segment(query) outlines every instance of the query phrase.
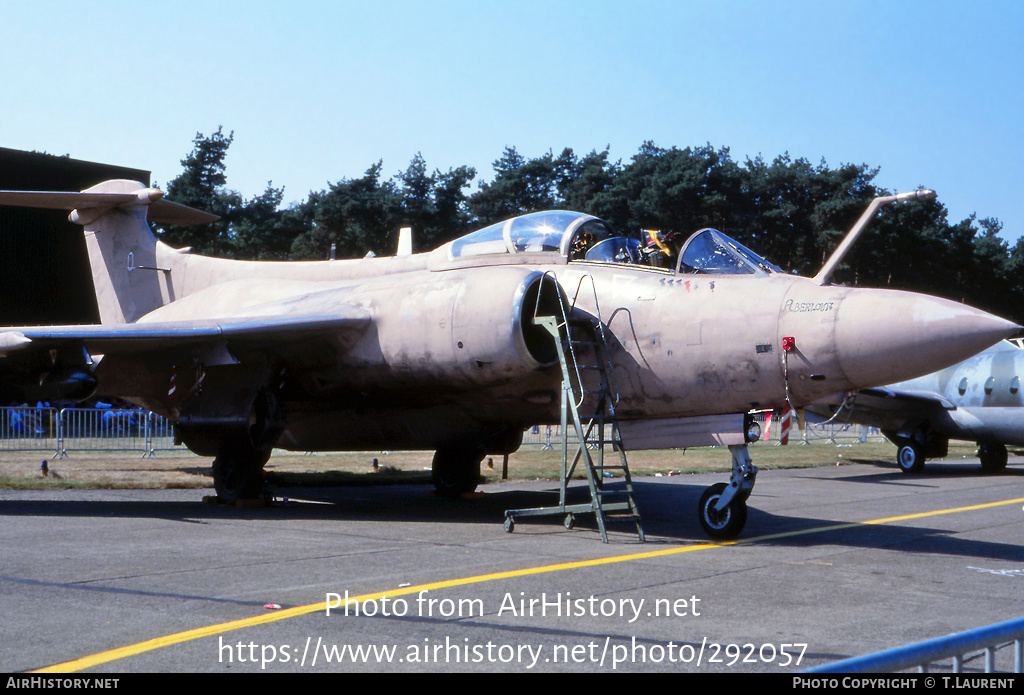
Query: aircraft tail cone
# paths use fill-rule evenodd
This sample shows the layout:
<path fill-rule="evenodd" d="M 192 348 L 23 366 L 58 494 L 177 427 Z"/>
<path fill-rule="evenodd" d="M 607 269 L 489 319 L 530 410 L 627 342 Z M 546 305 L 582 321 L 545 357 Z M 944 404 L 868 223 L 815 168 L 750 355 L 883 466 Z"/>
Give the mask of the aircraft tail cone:
<path fill-rule="evenodd" d="M 836 350 L 840 369 L 855 388 L 867 388 L 915 378 L 953 365 L 1018 332 L 1021 327 L 1009 321 L 962 304 L 930 296 L 901 291 L 860 289 L 852 292 L 842 300 L 836 320 Z"/>

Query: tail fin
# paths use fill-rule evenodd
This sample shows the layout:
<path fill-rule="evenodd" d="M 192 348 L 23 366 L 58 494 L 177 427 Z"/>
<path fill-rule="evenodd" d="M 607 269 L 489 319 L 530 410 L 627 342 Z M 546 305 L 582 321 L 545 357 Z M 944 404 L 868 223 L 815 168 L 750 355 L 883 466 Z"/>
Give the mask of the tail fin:
<path fill-rule="evenodd" d="M 84 225 L 86 244 L 92 269 L 93 281 L 100 313 L 101 323 L 130 323 L 174 299 L 170 276 L 170 268 L 161 268 L 156 259 L 157 241 L 147 222 L 148 205 L 158 198 L 159 191 L 144 188 L 140 183 L 120 180 L 105 182 L 83 192 L 84 195 L 96 193 L 131 194 L 136 200 L 116 207 L 76 208 L 70 216 L 71 221 Z"/>
<path fill-rule="evenodd" d="M 78 193 L 0 191 L 0 204 L 72 210 L 69 220 L 83 225 L 102 324 L 131 323 L 148 313 L 174 300 L 174 288 L 171 281 L 172 266 L 183 264 L 185 255 L 156 240 L 150 229 L 146 219 L 180 225 L 215 221 L 217 217 L 188 207 L 161 200 L 163 193 L 156 189 L 145 188 L 140 182 L 113 179 Z"/>

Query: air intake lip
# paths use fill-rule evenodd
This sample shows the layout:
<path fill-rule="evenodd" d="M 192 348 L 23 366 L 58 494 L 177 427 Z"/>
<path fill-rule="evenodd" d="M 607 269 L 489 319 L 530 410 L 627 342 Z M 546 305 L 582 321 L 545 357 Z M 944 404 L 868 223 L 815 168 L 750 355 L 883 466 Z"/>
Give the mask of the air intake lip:
<path fill-rule="evenodd" d="M 567 310 L 564 293 L 556 280 L 548 274 L 539 274 L 528 280 L 522 295 L 522 300 L 519 310 L 519 322 L 525 347 L 531 358 L 544 368 L 558 362 L 558 352 L 554 339 L 548 331 L 534 322 L 534 316 L 557 316 L 561 320 L 566 316 Z"/>

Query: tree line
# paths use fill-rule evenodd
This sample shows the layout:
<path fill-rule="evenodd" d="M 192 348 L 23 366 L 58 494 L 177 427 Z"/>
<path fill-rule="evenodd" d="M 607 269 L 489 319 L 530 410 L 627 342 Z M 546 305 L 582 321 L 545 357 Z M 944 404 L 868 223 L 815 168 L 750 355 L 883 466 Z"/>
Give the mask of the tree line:
<path fill-rule="evenodd" d="M 638 237 L 644 228 L 685 235 L 704 227 L 717 228 L 788 271 L 813 276 L 873 198 L 891 193 L 873 183 L 879 169 L 863 164 L 845 164 L 835 167 L 783 154 L 769 162 L 760 156 L 738 163 L 726 147 L 661 147 L 646 141 L 627 162 L 611 160 L 608 147 L 579 156 L 571 149 L 527 159 L 510 145 L 493 164 L 493 175 L 470 191 L 478 172 L 471 166 L 432 171 L 419 153 L 399 174 L 385 179 L 382 161 L 371 164 L 362 177 L 337 181 L 324 190 L 310 192 L 306 201 L 282 208 L 284 190 L 269 183 L 263 193 L 248 200 L 228 187 L 224 160 L 234 136 L 220 128 L 209 136 L 197 133 L 180 175 L 165 185 L 168 199 L 221 215 L 218 222 L 197 227 L 162 227 L 157 234 L 172 246 L 190 246 L 198 253 L 255 260 L 326 259 L 333 249 L 337 259 L 394 254 L 400 227 L 413 227 L 414 251 L 426 251 L 499 220 L 543 209 L 569 209 L 591 214 L 610 222 L 620 233 Z M 834 282 L 917 291 L 961 301 L 1024 324 L 1024 287 L 1017 279 L 1024 268 L 1024 236 L 1012 247 L 998 235 L 1003 225 L 996 219 L 971 217 L 952 224 L 940 199 L 883 207 L 834 276 Z"/>

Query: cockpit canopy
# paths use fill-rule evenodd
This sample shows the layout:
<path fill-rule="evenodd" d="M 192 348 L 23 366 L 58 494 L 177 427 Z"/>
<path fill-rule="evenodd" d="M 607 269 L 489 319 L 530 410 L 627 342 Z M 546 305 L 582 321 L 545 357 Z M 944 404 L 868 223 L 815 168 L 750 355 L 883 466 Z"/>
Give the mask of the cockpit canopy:
<path fill-rule="evenodd" d="M 561 255 L 569 262 L 584 262 L 620 264 L 653 267 L 678 274 L 760 274 L 782 271 L 731 238 L 713 229 L 704 229 L 695 233 L 679 248 L 673 248 L 671 243 L 649 243 L 646 248 L 636 239 L 620 235 L 607 223 L 595 217 L 577 212 L 555 210 L 528 214 L 491 225 L 453 241 L 447 249 L 451 260 L 471 257 L 501 254 L 523 255 L 544 253 Z"/>
<path fill-rule="evenodd" d="M 714 229 L 707 228 L 694 233 L 684 245 L 679 255 L 676 273 L 686 274 L 695 273 L 710 274 L 748 274 L 772 272 L 784 272 L 777 266 L 770 263 L 731 238 Z"/>
<path fill-rule="evenodd" d="M 515 254 L 549 252 L 560 253 L 573 259 L 571 241 L 578 246 L 585 244 L 588 249 L 593 243 L 616 235 L 611 226 L 597 218 L 580 213 L 567 211 L 545 211 L 521 216 L 491 225 L 452 242 L 450 252 L 451 258 L 504 253 Z"/>

